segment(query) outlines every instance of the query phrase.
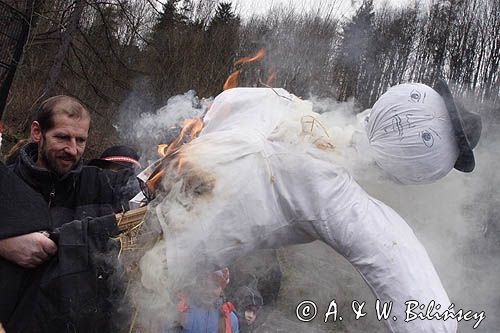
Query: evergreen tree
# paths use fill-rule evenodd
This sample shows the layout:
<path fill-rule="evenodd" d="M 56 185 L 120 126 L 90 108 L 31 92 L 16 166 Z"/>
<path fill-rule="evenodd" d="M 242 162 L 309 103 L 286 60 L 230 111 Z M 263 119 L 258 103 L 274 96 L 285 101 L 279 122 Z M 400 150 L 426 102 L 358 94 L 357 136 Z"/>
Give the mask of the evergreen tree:
<path fill-rule="evenodd" d="M 237 17 L 234 13 L 232 8 L 232 4 L 229 2 L 222 2 L 218 4 L 215 14 L 210 23 L 210 27 L 214 27 L 220 25 L 230 25 L 238 22 L 238 18 Z"/>
<path fill-rule="evenodd" d="M 361 81 L 367 79 L 366 74 L 361 70 L 366 61 L 367 55 L 370 50 L 373 36 L 373 21 L 374 15 L 373 0 L 364 0 L 350 21 L 343 27 L 342 41 L 339 49 L 337 61 L 337 68 L 336 72 L 339 85 L 338 96 L 339 100 L 345 100 L 350 97 L 357 96 L 358 92 L 357 84 Z"/>
<path fill-rule="evenodd" d="M 155 26 L 154 30 L 166 30 L 173 29 L 187 22 L 187 18 L 178 8 L 180 0 L 169 0 L 163 4 L 162 12 L 161 13 L 157 20 L 157 24 Z"/>
<path fill-rule="evenodd" d="M 221 2 L 217 7 L 214 15 L 210 21 L 207 29 L 209 41 L 208 49 L 207 48 L 211 63 L 209 70 L 209 79 L 214 81 L 219 88 L 216 92 L 220 92 L 224 83 L 231 71 L 232 65 L 235 59 L 239 44 L 239 34 L 240 18 L 234 13 L 231 2 Z"/>

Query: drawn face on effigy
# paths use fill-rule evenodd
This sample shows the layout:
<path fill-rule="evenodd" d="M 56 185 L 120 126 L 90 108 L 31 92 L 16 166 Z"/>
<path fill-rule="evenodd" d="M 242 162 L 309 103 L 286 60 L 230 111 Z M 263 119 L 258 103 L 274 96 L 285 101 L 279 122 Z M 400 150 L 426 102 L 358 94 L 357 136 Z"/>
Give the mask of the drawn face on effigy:
<path fill-rule="evenodd" d="M 401 84 L 391 88 L 377 100 L 372 109 L 366 124 L 366 130 L 369 142 L 376 162 L 386 172 L 400 182 L 406 184 L 413 184 L 430 183 L 445 176 L 452 170 L 459 154 L 459 149 L 455 137 L 454 129 L 443 98 L 437 92 L 427 85 L 416 83 L 414 84 Z"/>

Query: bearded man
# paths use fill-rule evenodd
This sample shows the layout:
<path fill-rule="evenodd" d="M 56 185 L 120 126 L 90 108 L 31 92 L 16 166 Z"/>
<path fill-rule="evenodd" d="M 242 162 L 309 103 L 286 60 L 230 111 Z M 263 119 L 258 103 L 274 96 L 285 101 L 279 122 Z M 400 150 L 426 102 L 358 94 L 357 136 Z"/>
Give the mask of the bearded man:
<path fill-rule="evenodd" d="M 119 201 L 104 173 L 97 168 L 83 165 L 81 159 L 85 150 L 91 119 L 89 113 L 77 99 L 67 96 L 56 96 L 45 100 L 37 111 L 31 126 L 31 143 L 21 149 L 18 161 L 8 171 L 21 179 L 26 187 L 25 193 L 30 193 L 32 202 L 45 202 L 32 215 L 47 216 L 41 221 L 22 219 L 9 219 L 9 222 L 0 226 L 0 258 L 23 271 L 21 275 L 3 276 L 8 280 L 16 279 L 16 299 L 0 308 L 1 317 L 8 332 L 28 331 L 57 332 L 70 330 L 88 332 L 113 330 L 111 326 L 113 292 L 110 287 L 114 270 L 108 261 L 113 259 L 114 244 L 109 238 L 118 233 L 113 207 Z M 14 281 L 8 281 L 7 285 L 12 286 Z"/>

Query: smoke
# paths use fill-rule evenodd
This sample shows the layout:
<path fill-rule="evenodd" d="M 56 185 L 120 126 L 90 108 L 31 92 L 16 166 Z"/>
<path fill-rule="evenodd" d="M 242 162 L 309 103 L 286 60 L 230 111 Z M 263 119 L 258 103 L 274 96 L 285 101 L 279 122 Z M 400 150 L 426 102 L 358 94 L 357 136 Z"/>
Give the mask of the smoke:
<path fill-rule="evenodd" d="M 500 308 L 500 294 L 496 291 L 500 278 L 500 228 L 498 224 L 500 199 L 498 167 L 500 163 L 497 159 L 500 138 L 495 130 L 498 124 L 493 121 L 492 113 L 485 116 L 483 136 L 476 150 L 476 170 L 468 175 L 454 171 L 434 184 L 405 186 L 395 183 L 377 167 L 371 158 L 364 133 L 364 114 L 355 114 L 354 102 L 340 103 L 334 100 L 311 97 L 317 123 L 313 127 L 313 142 L 320 137 L 336 146 L 330 153 L 331 160 L 347 169 L 369 194 L 395 209 L 407 222 L 426 249 L 456 310 L 485 311 L 486 318 L 477 331 L 492 332 L 500 323 L 496 315 Z M 179 285 L 192 286 L 197 276 L 185 275 L 190 272 L 202 273 L 218 267 L 207 265 L 205 253 L 209 253 L 212 248 L 208 243 L 249 241 L 238 238 L 239 232 L 245 234 L 244 226 L 239 230 L 229 230 L 221 220 L 214 231 L 210 226 L 196 226 L 197 220 L 182 220 L 188 216 L 208 216 L 219 208 L 210 206 L 199 192 L 205 190 L 207 195 L 223 195 L 211 192 L 210 179 L 234 176 L 234 186 L 238 186 L 238 178 L 248 175 L 243 168 L 238 176 L 215 172 L 207 175 L 196 168 L 196 163 L 189 163 L 184 174 L 175 173 L 173 167 L 163 183 L 171 188 L 151 204 L 148 223 L 162 229 L 164 238 L 146 253 L 140 263 L 142 277 L 131 290 L 131 297 L 140 309 L 137 322 L 146 325 L 175 321 L 177 313 L 173 306 L 178 301 L 172 293 Z M 278 257 L 283 275 L 277 303 L 264 308 L 265 314 L 261 329 L 266 331 L 361 332 L 386 332 L 384 324 L 376 319 L 374 309 L 375 299 L 364 281 L 347 261 L 322 242 L 304 244 L 278 249 Z M 182 119 L 202 116 L 209 102 L 199 102 L 193 91 L 171 98 L 165 106 L 156 112 L 141 115 L 134 123 L 134 133 L 129 133 L 143 149 L 144 155 L 165 136 L 166 128 L 181 125 Z M 238 258 L 239 252 L 226 253 L 219 266 L 233 262 L 244 267 L 250 262 L 268 261 L 274 266 L 275 256 L 263 255 L 264 250 L 257 250 Z M 318 305 L 318 317 L 310 322 L 300 322 L 295 316 L 295 306 L 304 300 L 312 300 Z M 210 159 L 218 159 L 231 152 L 209 151 L 190 152 L 205 163 L 203 170 L 211 170 L 216 164 Z M 324 315 L 334 298 L 343 317 L 342 321 L 324 323 Z M 182 257 L 183 261 L 174 264 L 167 261 L 169 245 L 179 253 L 198 253 L 199 257 Z M 366 316 L 356 321 L 350 307 L 353 300 L 366 301 Z M 242 215 L 260 214 L 251 207 L 259 207 L 257 203 L 248 202 L 249 212 L 232 212 L 227 218 L 242 222 Z M 460 332 L 472 332 L 473 321 L 461 321 L 459 327 Z M 176 229 L 168 228 L 169 220 L 176 220 Z M 200 244 L 206 247 L 194 250 L 189 247 Z M 182 239 L 182 233 L 190 235 L 194 239 Z M 257 177 L 250 177 L 244 182 L 255 181 Z M 240 282 L 233 279 L 231 285 Z"/>
<path fill-rule="evenodd" d="M 141 161 L 143 165 L 147 165 L 158 158 L 156 148 L 158 144 L 168 144 L 179 135 L 184 119 L 194 118 L 198 118 L 202 117 L 212 99 L 199 99 L 196 95 L 195 91 L 191 90 L 181 95 L 174 96 L 168 99 L 167 104 L 157 110 L 153 110 L 153 104 L 152 97 L 145 93 L 141 93 L 142 88 L 148 87 L 147 83 L 138 81 L 134 90 L 120 108 L 120 116 L 119 124 L 115 125 L 123 141 L 133 144 L 141 153 Z"/>

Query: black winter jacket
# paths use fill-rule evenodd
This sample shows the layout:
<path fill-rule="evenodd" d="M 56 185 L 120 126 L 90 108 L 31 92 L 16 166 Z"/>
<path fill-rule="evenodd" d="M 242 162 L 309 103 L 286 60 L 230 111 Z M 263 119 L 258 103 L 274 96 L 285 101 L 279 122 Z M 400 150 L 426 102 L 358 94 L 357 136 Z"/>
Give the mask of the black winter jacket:
<path fill-rule="evenodd" d="M 37 231 L 50 230 L 50 218 L 48 206 L 41 196 L 26 184 L 2 163 L 0 163 L 0 239 L 3 239 Z M 12 314 L 15 308 L 21 288 L 21 283 L 26 270 L 19 266 L 0 257 L 0 322 L 5 324 Z M 22 221 L 29 221 L 29 223 L 22 223 Z"/>
<path fill-rule="evenodd" d="M 80 164 L 72 171 L 62 177 L 37 167 L 35 163 L 37 148 L 37 144 L 28 144 L 21 150 L 18 162 L 12 168 L 13 172 L 43 198 L 50 215 L 48 230 L 58 246 L 57 254 L 46 263 L 34 270 L 25 270 L 15 310 L 6 324 L 6 332 L 105 332 L 116 331 L 111 319 L 116 319 L 115 304 L 120 297 L 120 287 L 116 258 L 117 251 L 116 244 L 109 238 L 117 234 L 113 205 L 121 200 L 115 195 L 105 174 L 95 167 L 84 166 Z M 18 221 L 23 225 L 31 225 L 31 221 Z M 33 225 L 33 232 L 41 227 Z M 27 232 L 24 226 L 21 234 Z"/>

